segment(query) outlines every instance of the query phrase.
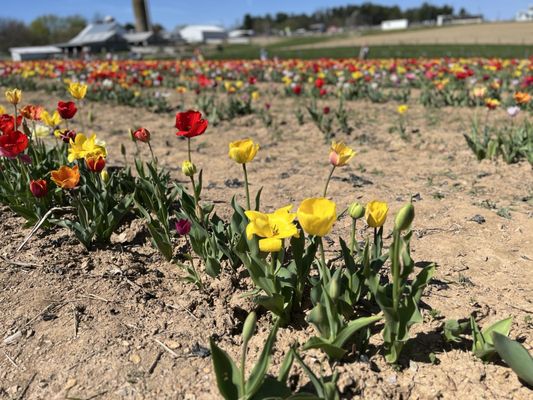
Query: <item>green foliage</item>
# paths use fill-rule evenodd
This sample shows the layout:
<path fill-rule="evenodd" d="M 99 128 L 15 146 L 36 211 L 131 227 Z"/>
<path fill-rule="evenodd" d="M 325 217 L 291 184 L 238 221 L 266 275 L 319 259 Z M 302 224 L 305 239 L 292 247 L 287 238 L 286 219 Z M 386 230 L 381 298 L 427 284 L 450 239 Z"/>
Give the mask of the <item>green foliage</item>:
<path fill-rule="evenodd" d="M 500 357 L 510 366 L 520 379 L 524 380 L 527 384 L 533 386 L 533 358 L 521 344 L 508 338 L 507 336 L 494 330 L 492 333 L 493 344 Z"/>
<path fill-rule="evenodd" d="M 146 164 L 146 169 L 141 160 L 136 159 L 135 164 L 138 176 L 135 186 L 134 192 L 135 208 L 145 220 L 154 245 L 168 261 L 172 259 L 173 250 L 170 227 L 170 213 L 178 193 L 178 189 L 170 186 L 170 177 L 168 172 L 159 169 L 155 161 Z"/>
<path fill-rule="evenodd" d="M 76 220 L 64 219 L 58 220 L 54 218 L 51 222 L 69 229 L 73 232 L 78 240 L 87 248 L 90 249 L 93 243 L 108 243 L 112 234 L 117 228 L 123 219 L 130 210 L 133 203 L 133 194 L 128 194 L 120 196 L 115 192 L 109 190 L 109 188 L 114 186 L 112 173 L 108 184 L 102 182 L 99 174 L 90 173 L 82 175 L 79 187 L 72 195 L 72 203 L 76 211 Z"/>
<path fill-rule="evenodd" d="M 496 349 L 494 346 L 492 333 L 497 333 L 506 336 L 509 334 L 512 322 L 512 317 L 510 317 L 495 323 L 482 330 L 480 330 L 473 317 L 471 317 L 470 321 L 472 333 L 472 341 L 473 339 L 472 351 L 475 356 L 485 361 L 490 360 L 496 353 Z"/>

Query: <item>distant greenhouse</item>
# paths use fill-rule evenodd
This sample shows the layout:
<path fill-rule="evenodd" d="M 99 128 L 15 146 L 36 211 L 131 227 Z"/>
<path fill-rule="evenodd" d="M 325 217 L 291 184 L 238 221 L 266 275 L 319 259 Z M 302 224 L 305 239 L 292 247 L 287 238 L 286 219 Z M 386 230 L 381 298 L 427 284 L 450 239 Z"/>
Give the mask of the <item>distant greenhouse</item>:
<path fill-rule="evenodd" d="M 228 35 L 225 29 L 215 25 L 187 25 L 187 26 L 175 29 L 179 35 L 185 42 L 190 43 L 221 43 L 227 39 Z"/>

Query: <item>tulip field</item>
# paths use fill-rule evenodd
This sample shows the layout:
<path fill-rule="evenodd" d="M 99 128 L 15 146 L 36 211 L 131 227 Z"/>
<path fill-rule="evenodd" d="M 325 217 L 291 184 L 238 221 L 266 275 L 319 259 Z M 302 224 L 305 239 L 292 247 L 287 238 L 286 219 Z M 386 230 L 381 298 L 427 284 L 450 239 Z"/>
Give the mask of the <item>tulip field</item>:
<path fill-rule="evenodd" d="M 0 189 L 0 399 L 508 399 L 529 399 L 533 389 L 533 59 L 443 59 L 154 61 L 0 61 Z"/>

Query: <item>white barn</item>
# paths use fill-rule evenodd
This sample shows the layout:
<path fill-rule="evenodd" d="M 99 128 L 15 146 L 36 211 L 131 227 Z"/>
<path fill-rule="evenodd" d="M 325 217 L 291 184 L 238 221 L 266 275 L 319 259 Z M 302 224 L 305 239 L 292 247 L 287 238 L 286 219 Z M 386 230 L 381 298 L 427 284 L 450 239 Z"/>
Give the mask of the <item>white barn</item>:
<path fill-rule="evenodd" d="M 27 47 L 14 47 L 9 49 L 12 57 L 12 61 L 21 61 L 30 60 L 49 59 L 55 56 L 62 54 L 62 50 L 58 47 L 54 46 L 31 46 Z"/>
<path fill-rule="evenodd" d="M 214 25 L 187 25 L 179 30 L 179 34 L 183 40 L 189 43 L 220 43 L 227 39 L 228 36 L 226 30 L 218 26 Z"/>

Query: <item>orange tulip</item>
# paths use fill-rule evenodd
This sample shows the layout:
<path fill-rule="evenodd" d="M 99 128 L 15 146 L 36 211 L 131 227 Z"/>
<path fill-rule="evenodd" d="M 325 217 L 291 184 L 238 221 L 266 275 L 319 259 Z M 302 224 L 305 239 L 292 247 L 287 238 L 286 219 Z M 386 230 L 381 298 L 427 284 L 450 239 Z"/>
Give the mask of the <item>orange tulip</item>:
<path fill-rule="evenodd" d="M 525 92 L 517 92 L 514 94 L 514 98 L 517 104 L 528 104 L 531 99 L 531 95 Z"/>
<path fill-rule="evenodd" d="M 80 175 L 79 170 L 77 165 L 72 168 L 66 166 L 62 166 L 57 170 L 51 171 L 51 180 L 59 187 L 63 189 L 72 189 L 76 187 L 80 179 Z"/>

